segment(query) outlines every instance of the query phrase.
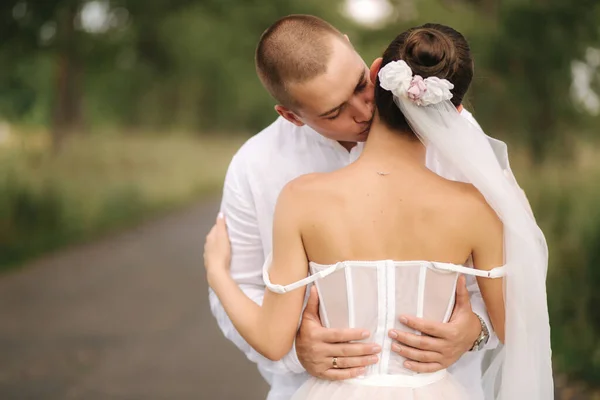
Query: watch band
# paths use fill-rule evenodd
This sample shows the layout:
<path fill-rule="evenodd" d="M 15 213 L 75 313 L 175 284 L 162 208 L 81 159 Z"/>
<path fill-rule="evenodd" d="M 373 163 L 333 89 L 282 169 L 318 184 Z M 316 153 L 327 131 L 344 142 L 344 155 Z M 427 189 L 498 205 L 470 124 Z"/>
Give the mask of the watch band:
<path fill-rule="evenodd" d="M 489 330 L 485 322 L 479 315 L 475 313 L 475 314 L 479 320 L 481 325 L 481 331 L 478 337 L 473 344 L 472 349 L 471 347 L 470 351 L 478 351 L 482 350 L 489 340 Z"/>

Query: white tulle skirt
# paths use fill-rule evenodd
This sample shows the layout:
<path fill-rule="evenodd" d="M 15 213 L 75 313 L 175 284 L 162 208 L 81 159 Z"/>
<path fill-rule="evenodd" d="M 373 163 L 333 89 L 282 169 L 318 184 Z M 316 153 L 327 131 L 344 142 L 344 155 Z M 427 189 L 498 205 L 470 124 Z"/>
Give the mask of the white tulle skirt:
<path fill-rule="evenodd" d="M 385 382 L 369 379 L 371 377 L 342 381 L 330 381 L 313 378 L 309 379 L 293 396 L 291 400 L 468 400 L 469 396 L 464 388 L 450 374 L 446 373 L 440 378 L 425 384 L 402 386 L 402 383 L 389 385 Z"/>

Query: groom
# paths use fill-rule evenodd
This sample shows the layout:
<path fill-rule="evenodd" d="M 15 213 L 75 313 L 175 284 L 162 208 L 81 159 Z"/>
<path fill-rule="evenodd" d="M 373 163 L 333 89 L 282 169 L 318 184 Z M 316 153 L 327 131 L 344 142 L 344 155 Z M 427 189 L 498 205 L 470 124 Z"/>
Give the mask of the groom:
<path fill-rule="evenodd" d="M 347 38 L 326 22 L 316 17 L 296 15 L 280 19 L 262 35 L 256 53 L 256 68 L 262 83 L 279 104 L 274 107 L 280 117 L 269 126 L 246 142 L 233 158 L 225 179 L 221 210 L 226 216 L 231 248 L 231 274 L 245 293 L 257 303 L 262 303 L 265 288 L 262 277 L 262 266 L 266 257 L 272 250 L 272 228 L 274 209 L 278 195 L 285 184 L 301 175 L 314 172 L 327 172 L 341 168 L 357 159 L 367 138 L 373 113 L 373 84 L 369 79 L 368 67 L 352 47 Z M 274 362 L 265 359 L 249 346 L 236 331 L 214 293 L 210 292 L 211 309 L 224 335 L 257 364 L 261 373 L 271 386 L 268 400 L 288 400 L 309 375 L 334 380 L 351 378 L 361 374 L 365 366 L 375 363 L 381 348 L 373 343 L 357 343 L 363 332 L 359 329 L 328 329 L 321 326 L 318 317 L 318 300 L 313 287 L 299 328 L 294 349 L 280 361 Z M 392 350 L 407 358 L 406 366 L 417 372 L 433 372 L 447 367 L 469 391 L 472 399 L 483 399 L 481 384 L 483 349 L 493 349 L 497 344 L 476 280 L 470 280 L 458 286 L 456 307 L 448 324 L 423 320 L 410 316 L 398 316 L 405 325 L 424 334 L 420 335 L 391 330 L 389 334 L 395 341 Z M 489 140 L 508 177 L 516 184 L 508 163 L 506 147 L 501 141 Z M 438 170 L 435 155 L 428 153 L 427 159 L 428 167 L 446 178 L 459 179 L 448 171 Z M 332 41 L 342 41 L 345 45 L 341 54 L 332 55 Z M 463 116 L 476 124 L 468 111 L 462 110 Z"/>

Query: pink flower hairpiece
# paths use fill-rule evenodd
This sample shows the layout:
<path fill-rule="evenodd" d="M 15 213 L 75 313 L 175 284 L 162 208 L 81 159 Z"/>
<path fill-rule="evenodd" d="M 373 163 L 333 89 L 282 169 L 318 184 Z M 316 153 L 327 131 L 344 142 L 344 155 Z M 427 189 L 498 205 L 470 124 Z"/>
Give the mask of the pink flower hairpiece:
<path fill-rule="evenodd" d="M 450 100 L 452 96 L 451 89 L 455 88 L 452 83 L 445 79 L 441 79 L 437 77 L 429 77 L 424 79 L 418 75 L 413 76 L 413 72 L 405 61 L 401 60 L 397 61 L 392 61 L 379 70 L 379 75 L 380 86 L 384 89 L 392 92 L 394 96 L 407 98 L 419 106 L 426 106 L 439 103 L 443 101 Z"/>

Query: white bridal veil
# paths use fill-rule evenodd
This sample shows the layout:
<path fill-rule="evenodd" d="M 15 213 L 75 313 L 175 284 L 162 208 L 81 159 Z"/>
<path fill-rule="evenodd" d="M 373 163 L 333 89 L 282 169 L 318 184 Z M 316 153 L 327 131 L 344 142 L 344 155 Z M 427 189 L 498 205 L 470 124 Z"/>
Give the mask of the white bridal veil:
<path fill-rule="evenodd" d="M 504 284 L 506 323 L 505 344 L 495 352 L 484 373 L 484 389 L 486 399 L 503 400 L 550 400 L 554 398 L 551 358 L 550 329 L 545 285 L 548 261 L 548 253 L 545 239 L 523 198 L 523 193 L 508 180 L 493 151 L 487 138 L 479 128 L 462 117 L 450 100 L 453 86 L 450 82 L 433 77 L 425 79 L 412 75 L 410 68 L 404 61 L 392 61 L 379 71 L 380 86 L 394 94 L 394 100 L 415 133 L 425 145 L 435 151 L 442 168 L 459 172 L 466 182 L 473 184 L 485 198 L 504 224 L 504 238 L 506 273 Z"/>

